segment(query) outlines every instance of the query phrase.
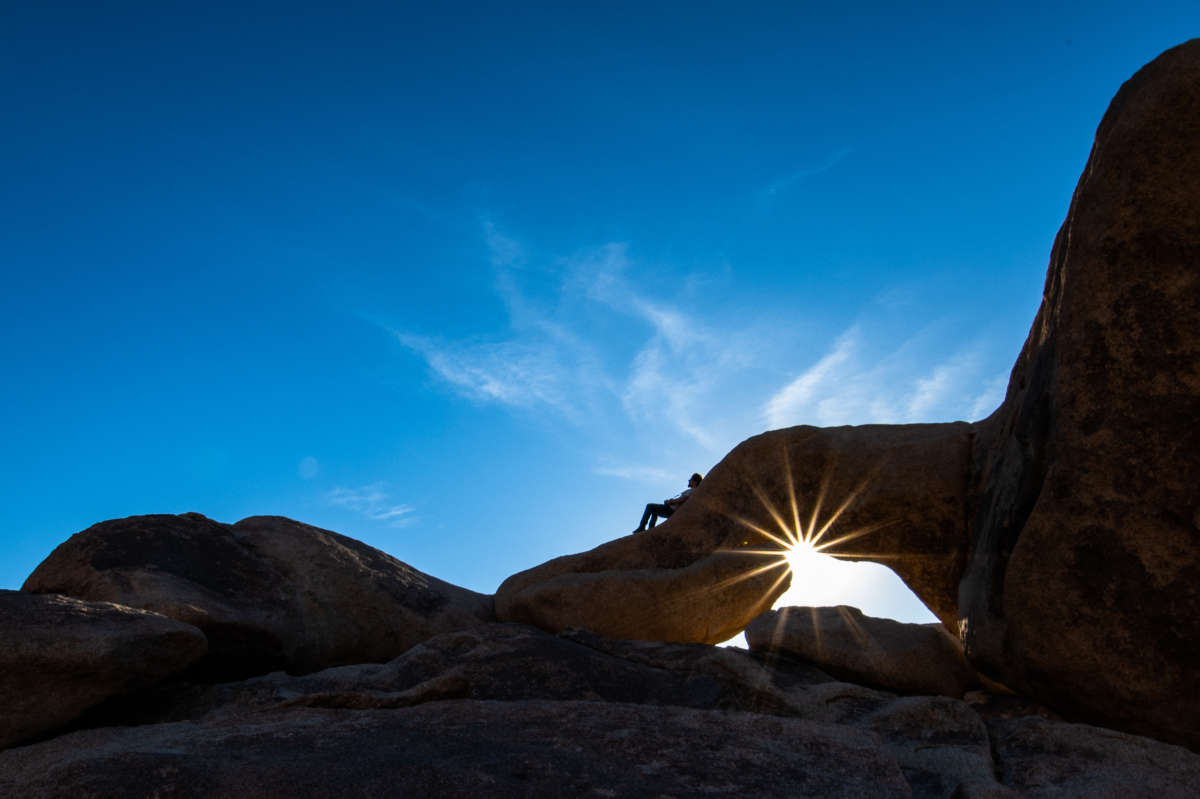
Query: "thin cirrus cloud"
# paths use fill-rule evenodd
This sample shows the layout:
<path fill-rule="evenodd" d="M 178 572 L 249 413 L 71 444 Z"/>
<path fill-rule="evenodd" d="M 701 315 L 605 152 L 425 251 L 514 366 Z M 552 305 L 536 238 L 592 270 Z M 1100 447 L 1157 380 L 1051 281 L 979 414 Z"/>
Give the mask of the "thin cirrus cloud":
<path fill-rule="evenodd" d="M 765 425 L 773 429 L 799 424 L 826 426 L 873 423 L 904 423 L 955 420 L 975 421 L 997 406 L 1002 399 L 1006 376 L 984 376 L 985 362 L 982 345 L 972 343 L 938 359 L 928 357 L 928 343 L 921 333 L 911 336 L 890 352 L 869 355 L 865 332 L 859 324 L 844 331 L 818 361 L 773 394 L 762 407 Z M 884 336 L 871 336 L 872 344 Z M 932 368 L 918 368 L 933 361 Z"/>
<path fill-rule="evenodd" d="M 722 338 L 679 309 L 651 299 L 635 289 L 625 276 L 630 264 L 624 245 L 608 244 L 556 262 L 553 269 L 529 269 L 523 246 L 485 222 L 484 233 L 491 257 L 495 290 L 508 313 L 508 329 L 470 340 L 448 341 L 406 332 L 391 331 L 402 345 L 422 357 L 433 374 L 460 395 L 473 400 L 529 409 L 549 408 L 577 424 L 618 411 L 632 424 L 671 428 L 710 450 L 724 445 L 711 431 L 713 424 L 704 407 L 728 376 L 727 370 L 747 360 L 736 351 L 737 336 Z M 629 350 L 613 349 L 607 341 L 611 332 L 627 338 L 632 330 L 643 338 Z M 551 282 L 541 293 L 553 299 L 538 301 L 522 287 L 522 280 L 540 279 Z M 591 324 L 585 331 L 581 317 Z"/>
<path fill-rule="evenodd" d="M 552 309 L 544 309 L 522 291 L 520 282 L 526 256 L 519 242 L 502 234 L 490 220 L 482 223 L 492 265 L 494 291 L 504 306 L 509 320 L 508 329 L 456 342 L 391 329 L 398 342 L 423 358 L 431 371 L 455 392 L 468 399 L 526 409 L 549 408 L 574 421 L 579 421 L 585 412 L 594 406 L 596 394 L 612 392 L 610 381 L 599 364 L 599 354 L 591 344 L 553 316 Z"/>
<path fill-rule="evenodd" d="M 565 382 L 568 376 L 556 353 L 531 341 L 510 340 L 457 343 L 440 342 L 434 339 L 394 331 L 397 339 L 402 345 L 422 356 L 431 370 L 458 393 L 471 399 L 519 407 L 546 405 L 571 416 L 575 413 Z"/>
<path fill-rule="evenodd" d="M 416 518 L 412 514 L 414 510 L 411 506 L 393 503 L 381 484 L 377 483 L 355 488 L 340 487 L 326 493 L 326 501 L 331 505 L 347 508 L 373 521 L 387 522 L 389 527 L 404 527 L 414 522 Z"/>
<path fill-rule="evenodd" d="M 662 479 L 674 473 L 664 452 L 702 458 L 724 453 L 742 439 L 764 429 L 801 424 L 828 425 L 978 419 L 997 406 L 1005 384 L 988 364 L 986 347 L 977 342 L 954 348 L 961 335 L 951 320 L 934 321 L 910 333 L 911 314 L 896 297 L 886 293 L 856 322 L 834 339 L 825 354 L 781 387 L 776 381 L 780 364 L 795 358 L 790 330 L 745 321 L 763 316 L 724 308 L 725 316 L 700 316 L 683 310 L 688 298 L 677 292 L 665 300 L 646 287 L 653 277 L 644 272 L 633 275 L 634 266 L 624 245 L 609 244 L 545 263 L 531 263 L 523 246 L 485 222 L 484 237 L 489 249 L 496 293 L 509 315 L 507 327 L 456 341 L 392 330 L 399 342 L 424 360 L 431 373 L 454 392 L 474 401 L 535 411 L 549 409 L 581 428 L 596 428 L 597 449 L 619 451 L 633 459 L 627 467 L 602 461 L 595 474 L 630 479 Z"/>
<path fill-rule="evenodd" d="M 632 465 L 612 465 L 596 467 L 593 471 L 595 475 L 613 477 L 643 483 L 662 483 L 677 477 L 677 474 L 664 468 L 656 467 Z"/>

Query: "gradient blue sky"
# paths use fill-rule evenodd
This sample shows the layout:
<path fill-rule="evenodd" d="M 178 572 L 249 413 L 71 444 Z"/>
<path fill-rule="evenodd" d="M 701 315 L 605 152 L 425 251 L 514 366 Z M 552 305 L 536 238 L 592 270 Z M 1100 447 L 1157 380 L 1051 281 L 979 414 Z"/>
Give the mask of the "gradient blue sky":
<path fill-rule="evenodd" d="M 4 521 L 0 534 L 0 587 L 15 588 L 56 544 L 96 521 L 133 514 L 196 511 L 225 522 L 256 514 L 282 514 L 359 538 L 445 580 L 489 593 L 510 573 L 630 532 L 644 504 L 678 492 L 692 470 L 706 471 L 741 439 L 775 426 L 980 419 L 994 409 L 1038 304 L 1048 255 L 1103 111 L 1122 81 L 1163 50 L 1200 33 L 1200 3 L 1103 2 L 1042 4 L 777 3 L 430 4 L 6 3 L 0 9 L 0 267 Z M 821 587 L 873 614 L 918 619 L 922 610 L 875 573 Z"/>

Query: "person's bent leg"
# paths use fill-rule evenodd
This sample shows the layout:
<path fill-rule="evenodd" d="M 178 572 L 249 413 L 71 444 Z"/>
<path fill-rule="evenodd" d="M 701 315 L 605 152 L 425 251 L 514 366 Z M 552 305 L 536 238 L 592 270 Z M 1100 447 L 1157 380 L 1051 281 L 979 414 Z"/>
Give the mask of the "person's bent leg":
<path fill-rule="evenodd" d="M 664 519 L 670 516 L 673 510 L 669 505 L 663 504 L 648 504 L 646 512 L 650 514 L 649 529 L 653 529 L 659 517 Z"/>
<path fill-rule="evenodd" d="M 647 522 L 654 516 L 653 505 L 651 504 L 647 504 L 638 527 L 634 531 L 635 533 L 645 531 L 647 528 Z M 653 522 L 649 525 L 653 528 Z"/>

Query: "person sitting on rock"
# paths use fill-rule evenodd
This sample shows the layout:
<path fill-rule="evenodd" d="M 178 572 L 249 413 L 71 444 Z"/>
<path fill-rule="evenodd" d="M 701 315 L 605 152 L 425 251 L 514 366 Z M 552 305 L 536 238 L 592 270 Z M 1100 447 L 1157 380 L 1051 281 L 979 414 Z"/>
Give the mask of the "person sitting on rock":
<path fill-rule="evenodd" d="M 639 526 L 633 533 L 643 532 L 648 529 L 653 529 L 657 521 L 660 517 L 664 519 L 668 517 L 689 498 L 694 488 L 700 484 L 703 478 L 699 473 L 693 473 L 688 482 L 688 487 L 677 496 L 667 499 L 661 504 L 653 503 L 647 504 Z"/>

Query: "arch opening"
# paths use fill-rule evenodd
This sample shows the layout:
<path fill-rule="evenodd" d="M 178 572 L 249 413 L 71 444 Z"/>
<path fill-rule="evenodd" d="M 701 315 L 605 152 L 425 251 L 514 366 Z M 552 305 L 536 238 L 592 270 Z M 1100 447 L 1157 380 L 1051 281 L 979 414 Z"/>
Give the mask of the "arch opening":
<path fill-rule="evenodd" d="M 938 619 L 894 571 L 879 562 L 847 560 L 825 554 L 801 536 L 790 537 L 789 545 L 778 556 L 785 560 L 792 577 L 790 586 L 772 605 L 773 610 L 789 607 L 820 607 L 846 605 L 858 608 L 864 615 L 917 624 L 940 623 Z M 740 633 L 720 645 L 749 648 L 744 633 Z"/>

